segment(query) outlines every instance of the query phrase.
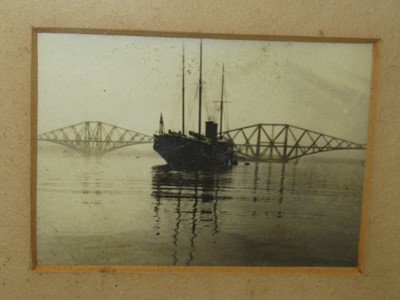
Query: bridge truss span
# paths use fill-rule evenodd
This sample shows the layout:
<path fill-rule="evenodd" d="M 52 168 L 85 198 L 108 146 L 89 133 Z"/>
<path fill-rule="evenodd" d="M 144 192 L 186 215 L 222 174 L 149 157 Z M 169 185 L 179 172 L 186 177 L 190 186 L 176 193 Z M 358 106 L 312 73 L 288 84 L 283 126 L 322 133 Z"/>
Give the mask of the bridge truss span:
<path fill-rule="evenodd" d="M 304 156 L 328 151 L 345 150 L 365 149 L 365 145 L 357 143 L 299 127 L 286 124 L 257 124 L 254 125 L 227 131 L 223 133 L 224 137 L 233 141 L 235 145 L 237 155 L 246 159 L 256 161 L 274 161 L 285 162 L 291 160 L 297 159 Z"/>
<path fill-rule="evenodd" d="M 75 150 L 84 155 L 102 155 L 108 152 L 124 147 L 140 144 L 153 143 L 153 137 L 127 129 L 123 128 L 103 122 L 95 121 L 88 121 L 51 131 L 38 135 L 37 140 L 50 142 L 66 146 Z"/>

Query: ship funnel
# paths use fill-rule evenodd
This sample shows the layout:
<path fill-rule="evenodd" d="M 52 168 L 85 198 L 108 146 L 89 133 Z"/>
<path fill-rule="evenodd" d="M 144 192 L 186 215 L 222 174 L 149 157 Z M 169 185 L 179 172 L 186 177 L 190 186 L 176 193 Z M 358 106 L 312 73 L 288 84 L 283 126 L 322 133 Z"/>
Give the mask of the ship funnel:
<path fill-rule="evenodd" d="M 207 121 L 206 124 L 206 137 L 210 138 L 212 140 L 217 140 L 218 128 L 218 124 L 212 121 Z"/>

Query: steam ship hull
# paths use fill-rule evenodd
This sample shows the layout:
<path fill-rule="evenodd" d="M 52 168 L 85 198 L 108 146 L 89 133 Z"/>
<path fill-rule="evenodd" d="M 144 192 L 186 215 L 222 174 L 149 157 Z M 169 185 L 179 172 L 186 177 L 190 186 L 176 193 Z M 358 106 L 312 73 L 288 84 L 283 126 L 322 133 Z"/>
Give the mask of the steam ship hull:
<path fill-rule="evenodd" d="M 194 170 L 205 169 L 226 168 L 230 166 L 234 163 L 234 152 L 233 145 L 230 141 L 222 140 L 217 140 L 213 141 L 200 139 L 177 134 L 162 134 L 154 136 L 154 143 L 153 148 L 167 163 L 173 170 Z"/>

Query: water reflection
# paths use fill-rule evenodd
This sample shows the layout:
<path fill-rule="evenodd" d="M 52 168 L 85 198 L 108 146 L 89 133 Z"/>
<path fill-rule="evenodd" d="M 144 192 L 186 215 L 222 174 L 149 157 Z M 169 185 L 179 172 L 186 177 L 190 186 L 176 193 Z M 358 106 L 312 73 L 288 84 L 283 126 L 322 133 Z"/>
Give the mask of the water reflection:
<path fill-rule="evenodd" d="M 219 219 L 221 214 L 232 219 L 242 220 L 248 223 L 247 215 L 257 223 L 261 215 L 268 219 L 270 215 L 279 220 L 285 215 L 281 206 L 285 196 L 286 163 L 276 163 L 262 164 L 255 163 L 243 168 L 244 174 L 237 174 L 237 170 L 180 172 L 171 170 L 164 166 L 157 166 L 152 168 L 152 196 L 154 200 L 153 214 L 155 236 L 159 236 L 163 226 L 168 226 L 172 232 L 173 255 L 173 265 L 189 265 L 194 261 L 196 250 L 196 243 L 198 239 L 199 231 L 209 230 L 205 239 L 213 239 L 220 231 Z M 252 194 L 248 194 L 243 186 L 237 184 L 236 180 L 246 180 L 253 185 Z M 219 207 L 220 201 L 231 201 L 235 201 L 221 211 Z M 273 201 L 272 211 L 262 203 L 266 201 Z M 263 207 L 264 213 L 257 211 L 257 207 Z M 165 225 L 172 220 L 174 225 Z M 256 206 L 251 206 L 252 201 Z M 244 181 L 244 185 L 249 184 Z M 239 206 L 242 210 L 237 210 Z M 249 224 L 245 226 L 253 226 Z"/>
<path fill-rule="evenodd" d="M 75 157 L 61 159 L 57 156 L 41 155 L 38 173 L 38 259 L 43 264 L 112 264 L 147 265 L 320 265 L 352 266 L 356 263 L 360 197 L 362 190 L 362 180 L 363 170 L 359 160 L 347 161 L 322 159 L 310 157 L 297 163 L 259 163 L 242 164 L 223 172 L 197 172 L 187 173 L 171 171 L 162 167 L 151 167 L 159 163 L 159 159 L 144 155 L 132 161 L 131 156 L 117 155 L 104 156 L 100 161 Z"/>
<path fill-rule="evenodd" d="M 193 260 L 196 249 L 195 244 L 199 223 L 204 227 L 212 227 L 212 234 L 215 235 L 219 233 L 218 216 L 218 202 L 221 200 L 228 200 L 232 198 L 226 195 L 222 196 L 220 192 L 230 187 L 232 182 L 231 173 L 229 170 L 223 170 L 183 172 L 173 171 L 164 166 L 156 166 L 152 168 L 152 195 L 155 199 L 154 210 L 154 215 L 156 235 L 160 235 L 160 207 L 165 203 L 168 208 L 172 207 L 172 212 L 175 216 L 175 221 L 173 239 L 173 244 L 175 249 L 173 255 L 174 265 L 181 264 L 189 265 Z M 190 227 L 188 258 L 183 262 L 179 260 L 180 236 L 188 233 Z M 185 228 L 182 228 L 182 223 L 185 223 Z"/>
<path fill-rule="evenodd" d="M 279 178 L 279 185 L 278 189 L 279 195 L 279 203 L 282 203 L 284 199 L 285 183 L 285 178 L 287 177 L 286 170 L 286 163 L 259 163 L 255 163 L 254 171 L 254 175 L 253 182 L 254 180 L 253 191 L 253 201 L 258 201 L 257 195 L 259 190 L 265 190 L 268 196 L 267 200 L 271 200 L 270 195 L 275 187 L 275 183 L 276 179 L 272 174 L 273 167 L 279 170 L 280 174 L 277 178 Z M 267 166 L 267 174 L 260 174 L 260 165 L 262 164 L 263 166 Z M 262 177 L 266 177 L 266 182 L 265 186 L 259 185 L 260 180 L 264 178 Z M 292 166 L 294 176 L 295 175 L 297 163 Z M 296 188 L 295 187 L 295 180 L 293 177 L 292 185 L 292 189 Z M 262 197 L 265 198 L 265 193 Z"/>

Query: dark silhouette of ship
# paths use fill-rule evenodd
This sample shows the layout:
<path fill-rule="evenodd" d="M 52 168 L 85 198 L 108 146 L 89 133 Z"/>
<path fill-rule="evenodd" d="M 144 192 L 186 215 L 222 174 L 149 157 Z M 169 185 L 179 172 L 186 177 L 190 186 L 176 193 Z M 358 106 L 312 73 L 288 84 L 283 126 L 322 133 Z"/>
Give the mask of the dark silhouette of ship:
<path fill-rule="evenodd" d="M 202 42 L 200 42 L 200 65 L 199 88 L 199 108 L 198 133 L 190 131 L 188 135 L 185 134 L 185 99 L 184 54 L 182 57 L 182 131 L 176 132 L 171 131 L 165 132 L 162 113 L 160 117 L 160 125 L 158 134 L 154 134 L 154 141 L 153 148 L 167 163 L 172 170 L 188 170 L 217 169 L 226 168 L 238 163 L 235 156 L 233 141 L 222 138 L 222 132 L 223 100 L 224 68 L 222 74 L 222 88 L 220 106 L 220 131 L 218 135 L 218 124 L 213 121 L 209 121 L 205 122 L 205 135 L 201 134 L 202 82 Z"/>

